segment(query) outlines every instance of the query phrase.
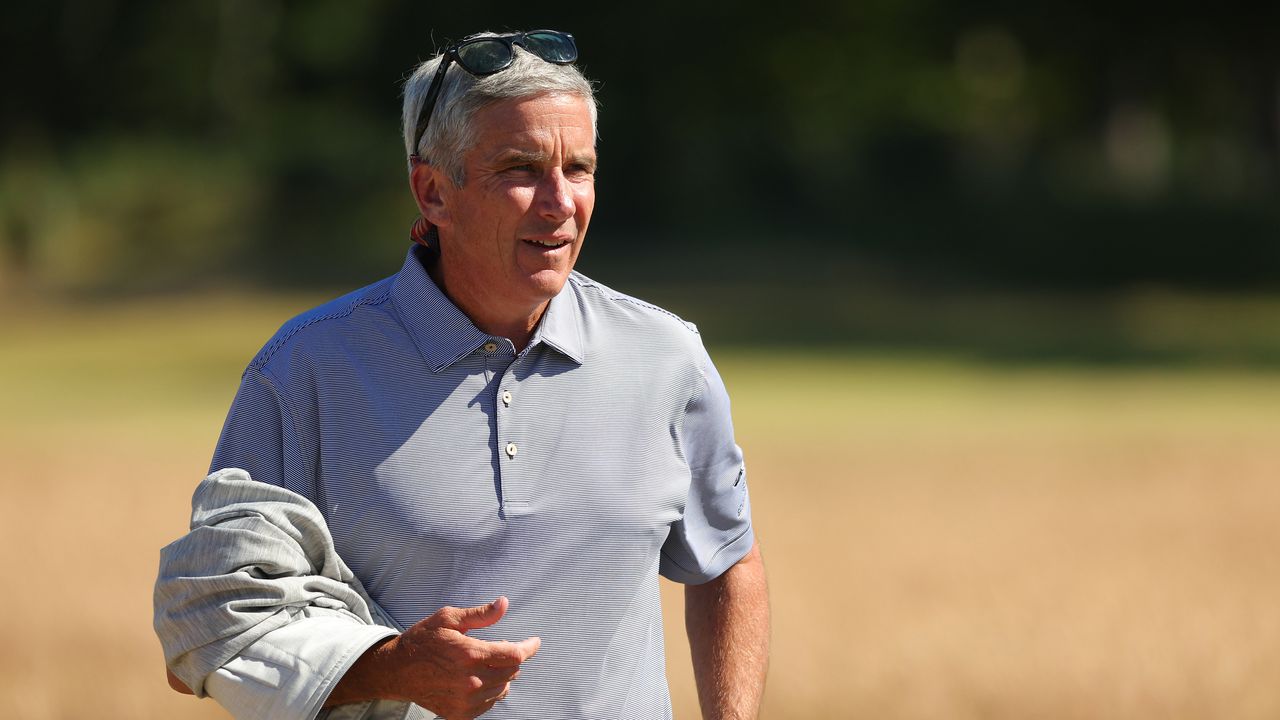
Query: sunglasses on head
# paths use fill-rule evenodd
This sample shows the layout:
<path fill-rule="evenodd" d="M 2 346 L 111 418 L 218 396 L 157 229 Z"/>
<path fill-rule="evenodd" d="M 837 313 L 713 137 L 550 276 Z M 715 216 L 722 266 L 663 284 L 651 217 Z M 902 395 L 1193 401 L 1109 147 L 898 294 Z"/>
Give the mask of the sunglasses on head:
<path fill-rule="evenodd" d="M 450 64 L 455 62 L 470 74 L 480 77 L 495 74 L 509 67 L 515 59 L 515 46 L 519 46 L 547 62 L 555 64 L 570 64 L 577 60 L 578 51 L 572 34 L 551 30 L 534 31 L 491 36 L 470 36 L 449 46 L 444 52 L 419 114 L 412 147 L 416 153 L 442 89 L 444 76 Z"/>

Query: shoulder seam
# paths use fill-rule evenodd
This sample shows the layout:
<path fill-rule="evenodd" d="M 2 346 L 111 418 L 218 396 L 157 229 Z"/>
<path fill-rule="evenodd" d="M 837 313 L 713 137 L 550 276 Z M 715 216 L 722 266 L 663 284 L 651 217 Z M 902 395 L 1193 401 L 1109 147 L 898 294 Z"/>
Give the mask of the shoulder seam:
<path fill-rule="evenodd" d="M 575 273 L 571 276 L 581 288 L 592 288 L 603 293 L 607 299 L 616 302 L 624 302 L 639 307 L 657 312 L 671 317 L 687 330 L 696 335 L 701 336 L 695 324 L 685 320 L 676 314 L 656 305 L 607 288 L 592 281 L 584 276 Z"/>
<path fill-rule="evenodd" d="M 279 335 L 267 344 L 249 364 L 249 368 L 261 370 L 274 354 L 295 335 L 302 330 L 322 321 L 348 316 L 355 311 L 358 307 L 376 305 L 383 303 L 390 297 L 392 284 L 388 283 L 386 288 L 379 294 L 357 298 L 341 309 L 312 317 L 289 328 L 287 332 Z"/>

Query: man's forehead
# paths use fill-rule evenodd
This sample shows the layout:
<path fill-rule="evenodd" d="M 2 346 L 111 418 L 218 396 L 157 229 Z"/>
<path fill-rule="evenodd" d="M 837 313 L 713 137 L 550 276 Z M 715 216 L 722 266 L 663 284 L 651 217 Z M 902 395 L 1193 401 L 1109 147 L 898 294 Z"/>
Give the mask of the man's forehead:
<path fill-rule="evenodd" d="M 475 149 L 479 157 L 492 161 L 519 160 L 529 162 L 546 162 L 555 154 L 576 162 L 595 160 L 595 132 L 587 101 L 576 96 L 542 95 L 526 98 L 500 101 L 481 110 L 474 119 L 477 132 Z"/>

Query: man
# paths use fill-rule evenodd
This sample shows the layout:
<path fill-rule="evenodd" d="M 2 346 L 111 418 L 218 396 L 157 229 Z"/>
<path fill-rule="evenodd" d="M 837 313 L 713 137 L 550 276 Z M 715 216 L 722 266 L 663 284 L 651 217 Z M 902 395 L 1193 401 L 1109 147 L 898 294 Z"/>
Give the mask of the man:
<path fill-rule="evenodd" d="M 767 661 L 768 607 L 762 560 L 751 528 L 742 455 L 733 439 L 727 394 L 692 325 L 572 272 L 595 204 L 596 110 L 592 87 L 574 66 L 577 48 L 567 33 L 537 32 L 469 37 L 418 68 L 406 84 L 404 122 L 411 186 L 421 214 L 404 267 L 395 275 L 287 322 L 249 365 L 215 453 L 211 475 L 197 491 L 191 533 L 163 551 L 155 615 L 175 689 L 212 695 L 239 717 L 423 717 L 422 708 L 445 718 L 669 718 L 657 575 L 686 583 L 686 619 L 703 713 L 706 718 L 749 718 L 757 715 Z"/>

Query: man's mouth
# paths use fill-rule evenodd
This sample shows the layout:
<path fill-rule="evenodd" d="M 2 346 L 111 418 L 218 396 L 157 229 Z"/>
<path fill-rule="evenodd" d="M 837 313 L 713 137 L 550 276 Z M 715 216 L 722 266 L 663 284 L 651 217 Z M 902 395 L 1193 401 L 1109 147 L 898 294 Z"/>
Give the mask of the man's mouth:
<path fill-rule="evenodd" d="M 554 249 L 569 244 L 569 241 L 565 240 L 547 239 L 543 240 L 535 239 L 523 239 L 524 242 L 541 248 Z"/>

